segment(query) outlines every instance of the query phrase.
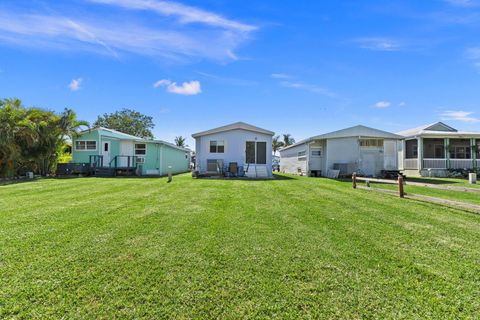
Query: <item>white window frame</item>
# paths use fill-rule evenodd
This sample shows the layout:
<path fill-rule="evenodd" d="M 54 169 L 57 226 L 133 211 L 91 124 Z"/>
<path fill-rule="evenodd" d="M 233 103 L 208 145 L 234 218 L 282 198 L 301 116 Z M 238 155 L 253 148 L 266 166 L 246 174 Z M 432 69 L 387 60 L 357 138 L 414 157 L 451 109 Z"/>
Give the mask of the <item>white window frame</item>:
<path fill-rule="evenodd" d="M 297 158 L 299 161 L 303 161 L 306 160 L 307 156 L 307 151 L 305 150 L 301 150 L 303 151 L 298 151 L 297 154 Z"/>
<path fill-rule="evenodd" d="M 311 157 L 319 158 L 323 157 L 323 148 L 321 147 L 311 147 L 310 152 Z M 315 155 L 312 153 L 316 151 L 317 151 L 321 154 L 317 155 Z"/>
<path fill-rule="evenodd" d="M 209 153 L 222 154 L 226 153 L 225 152 L 225 140 L 210 140 L 208 145 L 208 149 Z M 212 142 L 214 142 L 216 143 L 215 147 L 216 151 L 212 152 L 211 149 L 212 145 Z M 218 149 L 219 146 L 223 146 L 223 152 L 219 152 Z M 222 144 L 219 144 L 220 143 Z"/>
<path fill-rule="evenodd" d="M 147 144 L 145 143 L 135 143 L 134 146 L 134 155 L 137 157 L 145 157 L 147 154 Z M 146 152 L 143 154 L 137 154 L 137 150 L 143 150 Z M 137 148 L 137 145 L 143 145 L 146 147 L 144 148 Z"/>
<path fill-rule="evenodd" d="M 136 163 L 139 164 L 144 164 L 145 162 L 145 156 L 136 156 Z"/>
<path fill-rule="evenodd" d="M 98 144 L 96 140 L 76 140 L 74 145 L 75 151 L 84 152 L 88 152 L 97 151 L 98 149 Z M 95 144 L 95 149 L 88 149 L 87 146 L 88 142 L 94 142 Z M 84 144 L 84 148 L 86 149 L 79 149 L 77 148 L 77 144 L 78 142 L 83 142 Z"/>
<path fill-rule="evenodd" d="M 360 138 L 359 141 L 359 146 L 362 148 L 383 148 L 384 144 L 384 140 L 383 139 L 369 138 Z M 364 145 L 361 144 L 363 143 Z"/>

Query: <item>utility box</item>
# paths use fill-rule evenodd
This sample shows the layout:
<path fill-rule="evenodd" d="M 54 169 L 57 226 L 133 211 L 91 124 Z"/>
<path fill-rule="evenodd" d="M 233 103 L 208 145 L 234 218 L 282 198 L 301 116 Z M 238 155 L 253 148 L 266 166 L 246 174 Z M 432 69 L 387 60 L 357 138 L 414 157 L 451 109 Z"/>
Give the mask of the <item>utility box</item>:
<path fill-rule="evenodd" d="M 475 173 L 469 173 L 469 183 L 472 184 L 476 184 L 477 180 L 477 174 Z"/>

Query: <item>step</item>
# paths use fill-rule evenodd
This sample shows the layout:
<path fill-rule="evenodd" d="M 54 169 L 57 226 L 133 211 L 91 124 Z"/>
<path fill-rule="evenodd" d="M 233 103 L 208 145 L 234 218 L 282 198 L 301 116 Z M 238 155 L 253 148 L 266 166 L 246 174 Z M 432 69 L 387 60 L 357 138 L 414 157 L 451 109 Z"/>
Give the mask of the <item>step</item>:
<path fill-rule="evenodd" d="M 256 171 L 258 179 L 259 178 L 266 178 L 268 177 L 268 173 L 267 168 L 266 166 L 257 166 Z"/>
<path fill-rule="evenodd" d="M 95 176 L 104 177 L 109 177 L 114 176 L 114 169 L 112 168 L 106 168 L 102 167 L 104 168 L 96 168 L 95 171 Z"/>

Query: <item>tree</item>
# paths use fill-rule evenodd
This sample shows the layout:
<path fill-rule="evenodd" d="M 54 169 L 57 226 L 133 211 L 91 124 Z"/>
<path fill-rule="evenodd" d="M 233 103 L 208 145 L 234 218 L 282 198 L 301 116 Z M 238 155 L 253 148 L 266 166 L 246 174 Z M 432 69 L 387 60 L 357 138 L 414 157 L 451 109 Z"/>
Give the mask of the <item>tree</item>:
<path fill-rule="evenodd" d="M 283 134 L 283 142 L 284 146 L 288 146 L 293 144 L 295 143 L 295 139 L 289 134 Z"/>
<path fill-rule="evenodd" d="M 284 142 L 280 141 L 280 136 L 278 135 L 272 139 L 272 149 L 274 153 L 275 156 L 276 154 L 276 153 L 280 148 L 284 146 Z"/>
<path fill-rule="evenodd" d="M 155 138 L 151 130 L 154 128 L 153 117 L 145 115 L 139 112 L 135 111 L 131 109 L 123 108 L 125 109 L 108 114 L 106 113 L 102 116 L 98 116 L 97 120 L 94 123 L 94 127 L 103 127 L 119 131 L 128 134 L 143 138 Z"/>
<path fill-rule="evenodd" d="M 0 176 L 11 176 L 23 173 L 27 171 L 31 171 L 42 174 L 46 174 L 55 170 L 56 164 L 67 139 L 77 133 L 80 127 L 88 124 L 87 122 L 77 120 L 75 112 L 69 109 L 65 109 L 63 113 L 58 114 L 54 112 L 37 108 L 25 108 L 18 99 L 6 99 L 0 102 L 0 147 Z"/>
<path fill-rule="evenodd" d="M 188 147 L 186 144 L 186 138 L 185 138 L 181 136 L 177 136 L 177 138 L 176 136 L 174 140 L 176 145 L 176 146 L 183 147 L 183 148 Z"/>

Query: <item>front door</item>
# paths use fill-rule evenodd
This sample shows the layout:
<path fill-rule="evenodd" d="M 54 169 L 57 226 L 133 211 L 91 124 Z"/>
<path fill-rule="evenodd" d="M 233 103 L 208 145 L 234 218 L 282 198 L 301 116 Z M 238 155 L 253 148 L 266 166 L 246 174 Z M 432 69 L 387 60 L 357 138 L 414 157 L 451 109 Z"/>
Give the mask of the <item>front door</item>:
<path fill-rule="evenodd" d="M 104 141 L 102 144 L 102 150 L 103 162 L 103 166 L 109 166 L 111 160 L 110 157 L 110 142 L 108 141 Z"/>
<path fill-rule="evenodd" d="M 362 168 L 363 173 L 369 176 L 374 176 L 375 174 L 376 162 L 377 158 L 375 154 L 373 153 L 364 153 L 363 155 Z"/>

